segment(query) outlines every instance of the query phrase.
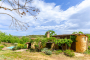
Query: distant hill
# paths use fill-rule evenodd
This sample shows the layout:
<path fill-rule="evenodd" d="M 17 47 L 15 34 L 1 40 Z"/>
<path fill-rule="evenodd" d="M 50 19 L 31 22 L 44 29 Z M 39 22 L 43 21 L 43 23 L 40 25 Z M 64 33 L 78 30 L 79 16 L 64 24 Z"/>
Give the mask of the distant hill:
<path fill-rule="evenodd" d="M 42 37 L 43 39 L 44 35 L 29 35 L 25 37 L 33 38 Z M 19 38 L 24 37 L 22 36 L 15 36 Z"/>
<path fill-rule="evenodd" d="M 19 38 L 24 37 L 22 36 L 15 36 Z"/>
<path fill-rule="evenodd" d="M 42 37 L 43 39 L 44 35 L 30 35 L 25 37 L 33 38 Z"/>

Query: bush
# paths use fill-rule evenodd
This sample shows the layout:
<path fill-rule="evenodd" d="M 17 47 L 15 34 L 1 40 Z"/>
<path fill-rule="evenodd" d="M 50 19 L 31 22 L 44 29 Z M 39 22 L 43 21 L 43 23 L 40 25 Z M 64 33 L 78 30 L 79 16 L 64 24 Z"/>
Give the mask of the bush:
<path fill-rule="evenodd" d="M 56 53 L 54 54 L 58 54 L 62 53 L 62 50 L 58 50 L 54 52 Z"/>
<path fill-rule="evenodd" d="M 26 44 L 14 44 L 15 46 L 12 50 L 24 49 L 27 48 Z"/>
<path fill-rule="evenodd" d="M 0 45 L 0 48 L 4 48 L 4 46 L 2 45 Z"/>
<path fill-rule="evenodd" d="M 24 48 L 24 44 L 17 44 L 17 49 L 21 49 Z"/>
<path fill-rule="evenodd" d="M 52 51 L 48 50 L 46 50 L 45 53 L 47 55 L 51 55 L 52 53 Z"/>
<path fill-rule="evenodd" d="M 40 51 L 45 53 L 46 50 L 48 50 L 48 48 L 44 48 Z"/>
<path fill-rule="evenodd" d="M 14 51 L 15 50 L 19 50 L 15 47 L 11 49 Z"/>
<path fill-rule="evenodd" d="M 86 54 L 90 54 L 90 50 L 87 50 L 83 53 Z"/>
<path fill-rule="evenodd" d="M 71 50 L 66 50 L 65 49 L 64 54 L 71 57 L 75 56 L 74 52 Z"/>
<path fill-rule="evenodd" d="M 90 50 L 90 46 L 88 46 L 89 51 Z"/>
<path fill-rule="evenodd" d="M 37 50 L 38 49 L 34 49 L 30 48 L 30 52 L 36 52 Z"/>
<path fill-rule="evenodd" d="M 2 45 L 0 45 L 0 50 L 3 50 L 1 49 L 5 47 Z"/>
<path fill-rule="evenodd" d="M 23 49 L 26 49 L 27 47 L 27 45 L 25 43 Z"/>

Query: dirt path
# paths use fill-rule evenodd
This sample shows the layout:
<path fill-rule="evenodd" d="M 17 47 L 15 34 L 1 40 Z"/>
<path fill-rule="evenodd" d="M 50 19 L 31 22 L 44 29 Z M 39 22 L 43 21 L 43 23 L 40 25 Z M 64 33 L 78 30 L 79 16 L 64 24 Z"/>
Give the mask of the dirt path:
<path fill-rule="evenodd" d="M 22 52 L 27 50 L 29 49 L 21 49 L 19 50 L 14 51 L 16 52 Z"/>
<path fill-rule="evenodd" d="M 74 52 L 76 57 L 84 57 L 85 54 L 81 53 Z"/>

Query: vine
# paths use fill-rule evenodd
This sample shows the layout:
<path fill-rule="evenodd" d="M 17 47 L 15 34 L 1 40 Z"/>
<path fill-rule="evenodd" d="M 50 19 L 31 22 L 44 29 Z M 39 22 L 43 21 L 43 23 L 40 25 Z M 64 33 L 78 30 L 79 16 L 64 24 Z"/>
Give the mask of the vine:
<path fill-rule="evenodd" d="M 75 35 L 71 35 L 70 38 L 73 42 L 76 42 L 76 36 Z"/>
<path fill-rule="evenodd" d="M 44 48 L 46 46 L 46 42 L 51 42 L 59 45 L 60 47 L 62 44 L 66 44 L 70 47 L 72 42 L 74 42 L 70 39 L 66 39 L 68 38 L 62 39 L 58 39 L 54 37 L 49 37 L 51 38 L 38 38 L 32 41 L 37 43 L 35 44 L 38 46 L 40 45 L 38 43 L 42 42 L 41 43 L 41 44 Z"/>
<path fill-rule="evenodd" d="M 72 42 L 74 42 L 70 39 L 64 38 L 66 39 L 60 39 L 54 40 L 55 44 L 58 44 L 60 47 L 62 44 L 66 44 L 70 47 Z"/>

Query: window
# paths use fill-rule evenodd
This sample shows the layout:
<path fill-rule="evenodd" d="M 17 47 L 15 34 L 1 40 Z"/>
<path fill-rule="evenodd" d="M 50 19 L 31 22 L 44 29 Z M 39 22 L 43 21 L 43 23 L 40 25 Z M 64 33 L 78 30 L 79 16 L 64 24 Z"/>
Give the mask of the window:
<path fill-rule="evenodd" d="M 86 41 L 86 37 L 83 37 L 84 41 Z"/>

